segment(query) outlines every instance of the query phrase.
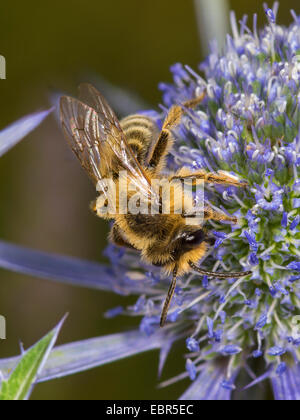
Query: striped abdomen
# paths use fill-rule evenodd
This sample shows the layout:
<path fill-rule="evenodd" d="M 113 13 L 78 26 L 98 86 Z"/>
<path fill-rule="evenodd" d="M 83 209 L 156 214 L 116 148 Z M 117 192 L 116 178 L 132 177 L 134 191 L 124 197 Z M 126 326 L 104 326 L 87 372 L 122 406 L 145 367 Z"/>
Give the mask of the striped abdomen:
<path fill-rule="evenodd" d="M 130 145 L 132 150 L 137 157 L 140 163 L 144 163 L 146 158 L 148 155 L 149 149 L 154 139 L 157 138 L 159 132 L 157 127 L 154 121 L 147 117 L 142 115 L 131 115 L 121 120 L 120 124 L 123 130 Z"/>

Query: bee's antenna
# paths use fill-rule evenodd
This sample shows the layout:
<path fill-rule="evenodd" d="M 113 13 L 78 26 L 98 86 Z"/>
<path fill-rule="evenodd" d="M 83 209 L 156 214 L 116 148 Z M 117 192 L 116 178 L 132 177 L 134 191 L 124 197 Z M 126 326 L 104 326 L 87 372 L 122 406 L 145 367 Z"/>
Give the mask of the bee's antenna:
<path fill-rule="evenodd" d="M 230 272 L 226 273 L 222 272 L 223 273 L 217 272 L 213 272 L 204 270 L 197 266 L 193 263 L 190 261 L 189 260 L 189 264 L 191 268 L 202 275 L 221 278 L 232 278 L 248 276 L 249 275 L 253 273 L 251 271 L 239 272 Z"/>
<path fill-rule="evenodd" d="M 161 316 L 160 323 L 160 327 L 163 327 L 165 324 L 168 312 L 172 299 L 173 298 L 176 286 L 177 274 L 178 267 L 176 266 L 173 272 L 173 278 L 170 286 L 168 292 L 167 296 L 165 300 Z"/>

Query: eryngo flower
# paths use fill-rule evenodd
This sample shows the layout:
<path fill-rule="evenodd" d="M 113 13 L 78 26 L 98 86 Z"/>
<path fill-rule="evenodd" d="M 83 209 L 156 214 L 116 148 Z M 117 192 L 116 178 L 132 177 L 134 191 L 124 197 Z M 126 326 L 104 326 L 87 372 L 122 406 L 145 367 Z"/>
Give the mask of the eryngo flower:
<path fill-rule="evenodd" d="M 212 222 L 207 225 L 215 234 L 217 240 L 214 252 L 202 262 L 202 266 L 211 270 L 221 266 L 223 270 L 236 271 L 242 267 L 253 272 L 252 278 L 226 281 L 203 278 L 193 274 L 181 279 L 169 315 L 169 324 L 163 333 L 169 342 L 185 338 L 188 355 L 185 372 L 196 384 L 185 395 L 201 398 L 225 398 L 236 388 L 235 380 L 243 368 L 249 372 L 253 369 L 258 381 L 270 376 L 276 397 L 280 394 L 278 387 L 284 386 L 287 394 L 300 398 L 299 379 L 291 382 L 284 378 L 299 378 L 299 334 L 295 328 L 295 317 L 299 316 L 300 244 L 300 36 L 300 19 L 292 12 L 294 21 L 288 29 L 276 24 L 277 4 L 273 10 L 266 8 L 267 26 L 260 32 L 256 29 L 256 15 L 252 30 L 246 26 L 245 20 L 238 26 L 233 13 L 231 17 L 233 36 L 227 36 L 226 45 L 221 54 L 213 43 L 209 56 L 197 72 L 178 63 L 172 67 L 174 84 L 160 84 L 166 109 L 205 92 L 207 97 L 196 111 L 188 110 L 179 130 L 174 133 L 177 139 L 168 165 L 175 169 L 185 166 L 212 171 L 224 170 L 248 182 L 249 186 L 243 190 L 232 187 L 207 187 L 207 198 L 211 205 L 239 218 L 238 225 L 231 225 Z M 157 332 L 165 282 L 149 269 L 145 286 L 154 290 L 145 293 L 127 313 L 144 316 L 140 326 L 141 333 L 151 336 Z M 115 267 L 125 264 L 129 257 L 109 248 L 108 253 Z M 211 390 L 207 389 L 209 375 L 211 379 Z"/>
<path fill-rule="evenodd" d="M 178 63 L 172 67 L 174 84 L 161 84 L 166 109 L 206 91 L 206 98 L 196 111 L 188 110 L 179 129 L 174 133 L 176 140 L 169 162 L 170 170 L 184 166 L 212 171 L 227 171 L 248 182 L 248 188 L 242 189 L 207 186 L 206 197 L 211 205 L 239 218 L 237 225 L 212 222 L 206 226 L 213 231 L 217 239 L 214 251 L 200 264 L 210 270 L 220 268 L 230 271 L 253 270 L 253 277 L 225 280 L 202 278 L 193 273 L 179 280 L 166 327 L 159 329 L 159 319 L 169 280 L 161 278 L 159 270 L 142 264 L 137 254 L 109 246 L 105 252 L 112 262 L 110 270 L 101 266 L 14 248 L 0 242 L 0 254 L 5 266 L 18 270 L 25 265 L 28 273 L 117 292 L 140 295 L 132 307 L 112 309 L 106 316 L 111 317 L 123 314 L 142 317 L 139 330 L 63 346 L 54 352 L 39 380 L 44 380 L 72 373 L 143 351 L 157 348 L 161 350 L 159 372 L 163 368 L 169 351 L 175 342 L 184 341 L 186 345 L 186 356 L 182 361 L 184 372 L 166 383 L 189 377 L 192 383 L 181 399 L 230 399 L 241 389 L 239 378 L 244 371 L 250 378 L 244 384 L 247 389 L 265 380 L 270 379 L 276 399 L 300 399 L 299 349 L 300 335 L 297 326 L 299 307 L 300 254 L 298 248 L 300 241 L 300 183 L 299 176 L 300 152 L 300 19 L 292 12 L 294 22 L 287 28 L 276 24 L 276 8 L 266 10 L 267 26 L 260 32 L 256 29 L 256 15 L 252 30 L 246 26 L 245 19 L 238 28 L 234 15 L 231 16 L 233 36 L 228 35 L 223 53 L 219 53 L 214 43 L 208 57 L 197 72 Z M 5 374 L 15 363 L 15 359 L 0 361 L 0 367 Z M 160 126 L 164 116 L 150 112 Z"/>

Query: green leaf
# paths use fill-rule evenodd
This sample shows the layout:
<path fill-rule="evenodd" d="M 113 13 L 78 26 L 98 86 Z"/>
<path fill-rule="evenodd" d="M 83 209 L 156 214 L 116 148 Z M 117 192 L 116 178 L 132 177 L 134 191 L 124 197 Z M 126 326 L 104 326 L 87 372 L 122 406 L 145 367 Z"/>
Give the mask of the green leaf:
<path fill-rule="evenodd" d="M 41 373 L 55 343 L 65 318 L 55 327 L 55 328 L 26 352 L 25 352 L 20 361 L 7 380 L 3 380 L 0 393 L 0 400 L 27 400 L 31 394 L 33 388 L 37 378 Z"/>

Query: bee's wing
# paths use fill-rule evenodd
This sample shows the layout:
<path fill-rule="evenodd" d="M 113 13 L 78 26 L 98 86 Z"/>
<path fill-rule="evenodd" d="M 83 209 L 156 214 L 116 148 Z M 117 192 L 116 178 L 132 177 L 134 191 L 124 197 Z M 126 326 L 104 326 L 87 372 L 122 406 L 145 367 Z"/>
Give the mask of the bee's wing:
<path fill-rule="evenodd" d="M 84 84 L 80 86 L 80 101 L 70 98 L 66 98 L 62 103 L 61 108 L 63 124 L 69 126 L 67 132 L 68 138 L 72 132 L 78 132 L 78 127 L 84 127 L 83 131 L 79 130 L 85 137 L 85 143 L 87 148 L 91 149 L 90 158 L 92 162 L 86 160 L 87 154 L 78 158 L 84 168 L 89 168 L 96 163 L 99 174 L 97 181 L 103 177 L 112 176 L 115 172 L 127 171 L 128 180 L 132 182 L 147 199 L 155 194 L 151 189 L 151 184 L 143 169 L 134 155 L 121 128 L 120 124 L 116 116 L 102 95 L 94 88 L 88 84 Z M 72 133 L 71 144 L 75 142 L 75 151 L 73 145 L 72 148 L 78 157 L 77 146 L 78 139 Z M 82 107 L 85 112 L 84 116 L 76 114 L 77 109 Z M 65 117 L 70 115 L 71 110 L 71 120 L 67 121 Z M 97 149 L 95 158 L 93 155 L 95 147 Z M 73 129 L 69 128 L 73 125 Z M 91 175 L 90 169 L 88 172 Z"/>
<path fill-rule="evenodd" d="M 79 96 L 80 100 L 88 105 L 97 112 L 99 120 L 101 141 L 102 139 L 105 143 L 104 149 L 110 150 L 109 156 L 113 156 L 113 166 L 111 161 L 107 160 L 101 162 L 101 167 L 106 164 L 108 171 L 116 170 L 121 171 L 126 171 L 129 182 L 136 186 L 146 199 L 154 198 L 158 199 L 157 193 L 152 189 L 150 180 L 147 176 L 142 166 L 138 161 L 131 148 L 121 127 L 117 117 L 101 93 L 90 84 L 84 83 L 79 86 Z"/>
<path fill-rule="evenodd" d="M 102 174 L 100 173 L 101 151 L 101 146 L 99 126 L 98 116 L 95 110 L 75 99 L 70 97 L 65 96 L 60 99 L 60 113 L 62 126 L 65 136 L 73 151 L 79 160 L 81 164 L 95 184 L 95 185 L 102 180 Z"/>

